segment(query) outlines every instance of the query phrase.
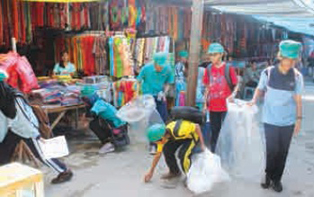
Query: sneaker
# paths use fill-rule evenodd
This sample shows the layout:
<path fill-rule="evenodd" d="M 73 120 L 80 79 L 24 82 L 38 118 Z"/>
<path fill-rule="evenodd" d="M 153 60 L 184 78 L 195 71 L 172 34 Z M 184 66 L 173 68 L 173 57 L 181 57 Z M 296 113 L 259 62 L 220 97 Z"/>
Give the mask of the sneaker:
<path fill-rule="evenodd" d="M 109 142 L 107 143 L 101 147 L 99 151 L 98 150 L 99 154 L 106 154 L 112 152 L 116 151 L 115 150 L 115 148 L 113 144 Z"/>
<path fill-rule="evenodd" d="M 61 173 L 55 178 L 50 182 L 53 184 L 58 184 L 66 182 L 71 180 L 73 176 L 73 172 L 71 170 L 67 170 L 66 172 Z"/>
<path fill-rule="evenodd" d="M 271 183 L 271 178 L 270 180 L 269 176 L 265 175 L 265 180 L 261 183 L 261 187 L 264 189 L 268 189 L 269 188 Z"/>
<path fill-rule="evenodd" d="M 282 192 L 283 188 L 282 183 L 279 181 L 275 181 L 274 183 L 273 181 L 272 188 L 273 190 L 279 193 Z"/>
<path fill-rule="evenodd" d="M 150 145 L 149 150 L 149 154 L 151 155 L 155 155 L 157 152 L 157 150 L 155 145 Z"/>

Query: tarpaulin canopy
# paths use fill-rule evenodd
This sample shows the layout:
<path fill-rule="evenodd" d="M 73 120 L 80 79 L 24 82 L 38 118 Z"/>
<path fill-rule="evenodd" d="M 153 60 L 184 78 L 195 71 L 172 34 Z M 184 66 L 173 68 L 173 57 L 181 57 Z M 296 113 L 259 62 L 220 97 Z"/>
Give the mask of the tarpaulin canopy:
<path fill-rule="evenodd" d="M 59 3 L 72 3 L 87 2 L 93 2 L 102 1 L 100 0 L 21 0 L 23 1 L 38 2 L 44 2 Z"/>
<path fill-rule="evenodd" d="M 314 4 L 309 0 L 205 0 L 205 5 L 220 10 L 224 12 L 253 15 L 273 16 L 277 16 L 282 17 L 282 16 L 295 18 L 310 17 L 314 18 Z"/>
<path fill-rule="evenodd" d="M 205 4 L 205 7 L 209 7 L 220 11 L 230 13 L 251 15 L 256 18 L 262 20 L 272 23 L 277 26 L 280 26 L 286 28 L 291 31 L 310 35 L 314 35 L 314 0 L 204 0 Z"/>

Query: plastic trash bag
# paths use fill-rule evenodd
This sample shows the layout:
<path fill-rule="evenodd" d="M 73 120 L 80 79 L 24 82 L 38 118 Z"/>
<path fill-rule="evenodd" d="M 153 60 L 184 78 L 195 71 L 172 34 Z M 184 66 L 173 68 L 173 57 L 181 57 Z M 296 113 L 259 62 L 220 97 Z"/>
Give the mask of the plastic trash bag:
<path fill-rule="evenodd" d="M 138 122 L 142 120 L 156 108 L 155 100 L 154 100 L 153 96 L 149 95 L 144 95 L 137 97 L 135 100 L 131 101 L 125 105 L 117 112 L 117 116 L 121 119 L 131 124 L 131 123 Z"/>
<path fill-rule="evenodd" d="M 235 100 L 235 103 L 228 103 L 228 112 L 226 116 L 220 132 L 219 138 L 217 143 L 216 152 L 221 158 L 222 164 L 224 168 L 228 170 L 229 173 L 235 176 L 243 178 L 253 178 L 260 175 L 263 171 L 265 158 L 264 152 L 263 137 L 262 129 L 259 128 L 259 123 L 256 117 L 258 112 L 257 106 L 248 106 L 246 101 L 239 100 Z"/>
<path fill-rule="evenodd" d="M 192 160 L 192 164 L 190 169 L 187 175 L 187 185 L 189 189 L 190 190 L 196 194 L 198 194 L 210 191 L 216 182 L 217 183 L 227 181 L 231 180 L 230 179 L 229 175 L 222 169 L 220 161 L 220 157 L 214 154 L 210 151 L 207 149 L 203 152 L 195 155 L 195 156 Z"/>
<path fill-rule="evenodd" d="M 131 137 L 131 142 L 146 142 L 148 141 L 146 133 L 147 128 L 152 125 L 158 123 L 163 125 L 163 121 L 158 112 L 156 109 L 156 104 L 154 99 L 153 96 L 149 95 L 143 95 L 141 96 L 140 96 L 134 100 L 128 103 L 119 110 L 116 115 L 121 119 L 129 123 L 129 128 L 128 128 L 130 139 Z"/>

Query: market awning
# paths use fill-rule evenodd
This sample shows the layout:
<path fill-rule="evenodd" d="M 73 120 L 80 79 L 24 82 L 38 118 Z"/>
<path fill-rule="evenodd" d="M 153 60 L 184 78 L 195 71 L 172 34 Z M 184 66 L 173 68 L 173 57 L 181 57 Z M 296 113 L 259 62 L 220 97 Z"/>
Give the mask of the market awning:
<path fill-rule="evenodd" d="M 310 0 L 204 0 L 206 6 L 223 12 L 239 14 L 251 15 L 257 19 L 266 21 L 278 26 L 284 27 L 291 31 L 310 35 L 314 35 L 314 1 Z"/>
<path fill-rule="evenodd" d="M 295 18 L 310 17 L 314 18 L 314 4 L 312 0 L 204 0 L 206 6 L 209 6 L 215 9 L 225 12 L 241 14 L 254 15 L 268 16 L 285 17 L 291 17 Z"/>
<path fill-rule="evenodd" d="M 22 0 L 22 1 L 37 2 L 46 2 L 50 3 L 48 2 L 53 3 L 73 3 L 88 2 L 93 2 L 102 1 L 100 0 Z"/>

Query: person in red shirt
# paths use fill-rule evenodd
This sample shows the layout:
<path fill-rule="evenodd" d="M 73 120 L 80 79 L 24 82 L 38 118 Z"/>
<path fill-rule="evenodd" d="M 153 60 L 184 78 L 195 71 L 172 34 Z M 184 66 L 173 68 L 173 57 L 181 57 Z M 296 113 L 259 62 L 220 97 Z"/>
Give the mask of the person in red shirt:
<path fill-rule="evenodd" d="M 222 61 L 225 51 L 222 45 L 218 43 L 212 43 L 209 47 L 208 52 L 212 64 L 208 65 L 204 73 L 203 81 L 206 87 L 205 97 L 205 101 L 204 110 L 209 110 L 210 114 L 211 129 L 212 135 L 210 141 L 212 151 L 215 152 L 217 142 L 223 121 L 227 111 L 227 100 L 232 101 L 234 97 L 233 91 L 237 84 L 237 76 L 234 68 L 226 63 Z"/>

